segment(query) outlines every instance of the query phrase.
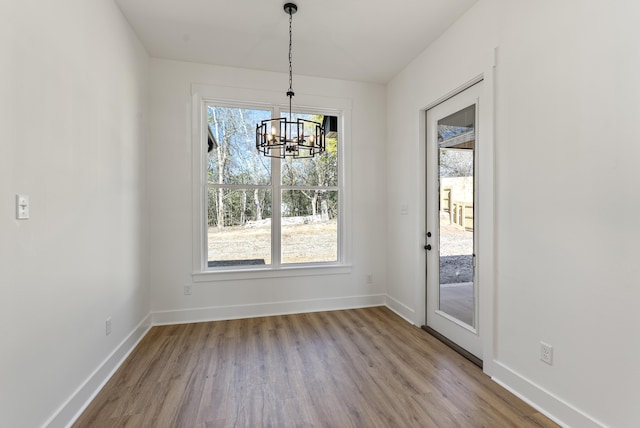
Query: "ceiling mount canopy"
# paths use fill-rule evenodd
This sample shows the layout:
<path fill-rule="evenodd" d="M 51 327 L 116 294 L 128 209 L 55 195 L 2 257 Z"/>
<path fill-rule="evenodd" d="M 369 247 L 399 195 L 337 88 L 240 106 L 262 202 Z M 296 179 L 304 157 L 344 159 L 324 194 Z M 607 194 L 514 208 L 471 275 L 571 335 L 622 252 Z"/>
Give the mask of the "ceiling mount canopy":
<path fill-rule="evenodd" d="M 298 9 L 297 5 L 294 3 L 285 3 L 284 6 L 284 11 L 290 16 L 296 13 Z"/>
<path fill-rule="evenodd" d="M 295 95 L 292 86 L 292 15 L 296 13 L 298 9 L 297 5 L 293 3 L 284 3 L 284 10 L 289 16 L 289 88 L 286 94 L 289 99 L 289 108 L 288 117 L 275 118 L 263 120 L 256 125 L 256 149 L 265 156 L 281 158 L 289 157 L 296 158 L 311 158 L 324 152 L 325 148 L 325 129 L 322 123 L 300 118 L 294 120 L 292 110 L 292 100 Z"/>

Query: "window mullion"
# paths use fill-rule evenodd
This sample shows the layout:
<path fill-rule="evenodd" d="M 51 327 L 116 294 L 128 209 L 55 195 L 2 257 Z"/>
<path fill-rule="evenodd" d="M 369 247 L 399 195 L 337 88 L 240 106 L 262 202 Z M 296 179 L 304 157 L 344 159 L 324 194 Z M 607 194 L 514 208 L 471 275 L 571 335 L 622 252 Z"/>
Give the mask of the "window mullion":
<path fill-rule="evenodd" d="M 315 186 L 299 185 L 295 185 L 285 186 L 284 185 L 280 186 L 281 191 L 288 190 L 318 190 L 335 191 L 339 191 L 340 188 L 337 186 Z"/>
<path fill-rule="evenodd" d="M 271 232 L 272 258 L 272 266 L 275 268 L 280 268 L 282 261 L 282 253 L 281 249 L 282 245 L 281 232 L 282 228 L 281 215 L 282 206 L 281 181 L 281 162 L 279 158 L 272 158 L 271 169 L 272 173 L 271 177 L 272 193 L 272 228 Z M 273 109 L 274 117 L 280 117 L 281 113 L 279 106 Z"/>
<path fill-rule="evenodd" d="M 206 188 L 213 189 L 217 189 L 221 188 L 228 189 L 241 189 L 239 190 L 245 189 L 249 190 L 262 189 L 270 189 L 273 187 L 270 185 L 264 185 L 242 184 L 226 184 L 208 183 Z"/>

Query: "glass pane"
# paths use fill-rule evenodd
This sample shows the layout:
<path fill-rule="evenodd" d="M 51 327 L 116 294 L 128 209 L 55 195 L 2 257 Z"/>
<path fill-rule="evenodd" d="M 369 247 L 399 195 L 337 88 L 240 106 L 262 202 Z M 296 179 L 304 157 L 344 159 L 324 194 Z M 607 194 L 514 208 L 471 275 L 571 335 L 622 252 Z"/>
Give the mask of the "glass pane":
<path fill-rule="evenodd" d="M 338 192 L 322 190 L 284 190 L 282 196 L 282 263 L 334 262 L 338 260 L 338 230 L 337 226 L 338 206 Z"/>
<path fill-rule="evenodd" d="M 295 159 L 288 157 L 282 162 L 282 184 L 288 186 L 338 186 L 338 178 L 337 174 L 338 170 L 338 137 L 337 132 L 326 133 L 325 144 L 326 149 L 323 154 L 313 158 L 303 159 Z M 294 121 L 300 118 L 317 122 L 323 123 L 324 119 L 324 115 L 316 115 L 295 113 L 291 116 Z"/>
<path fill-rule="evenodd" d="M 271 264 L 271 227 L 272 205 L 271 191 L 267 189 L 237 189 L 216 188 L 209 189 L 208 206 L 208 267 L 259 265 Z"/>
<path fill-rule="evenodd" d="M 474 161 L 475 139 L 475 105 L 473 105 L 438 121 L 439 165 L 439 211 L 440 261 L 439 265 L 440 291 L 440 310 L 471 326 L 475 325 L 474 260 Z"/>
<path fill-rule="evenodd" d="M 247 184 L 266 185 L 271 183 L 271 159 L 261 155 L 256 149 L 256 124 L 262 120 L 271 119 L 271 111 L 228 107 L 207 106 L 209 135 L 208 142 L 208 183 L 213 184 Z"/>

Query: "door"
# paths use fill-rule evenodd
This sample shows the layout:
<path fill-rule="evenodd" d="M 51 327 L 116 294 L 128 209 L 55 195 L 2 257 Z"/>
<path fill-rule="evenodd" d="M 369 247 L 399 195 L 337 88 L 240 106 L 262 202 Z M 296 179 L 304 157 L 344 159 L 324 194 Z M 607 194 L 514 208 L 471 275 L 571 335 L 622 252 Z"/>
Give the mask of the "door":
<path fill-rule="evenodd" d="M 481 360 L 482 346 L 479 323 L 478 284 L 476 270 L 478 223 L 478 200 L 477 162 L 479 105 L 482 82 L 480 82 L 428 110 L 426 116 L 426 229 L 425 244 L 427 273 L 427 305 L 426 316 L 427 326 Z"/>

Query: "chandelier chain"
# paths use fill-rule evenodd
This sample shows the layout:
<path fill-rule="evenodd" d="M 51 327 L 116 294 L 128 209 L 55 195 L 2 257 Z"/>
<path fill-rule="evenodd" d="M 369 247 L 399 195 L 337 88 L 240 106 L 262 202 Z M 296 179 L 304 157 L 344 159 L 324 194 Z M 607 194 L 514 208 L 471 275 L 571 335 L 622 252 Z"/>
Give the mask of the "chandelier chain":
<path fill-rule="evenodd" d="M 293 92 L 292 85 L 292 13 L 290 9 L 289 14 L 289 90 Z"/>
<path fill-rule="evenodd" d="M 300 159 L 312 158 L 325 152 L 325 129 L 322 123 L 299 116 L 294 123 L 292 114 L 293 82 L 292 27 L 292 16 L 297 10 L 297 5 L 293 3 L 285 3 L 284 10 L 289 16 L 289 49 L 288 53 L 289 65 L 289 88 L 287 92 L 289 103 L 288 121 L 285 113 L 279 118 L 265 119 L 256 125 L 256 147 L 259 152 L 268 157 L 284 159 L 288 157 Z"/>
<path fill-rule="evenodd" d="M 289 120 L 291 120 L 292 114 L 292 99 L 294 95 L 292 84 L 292 16 L 293 12 L 291 8 L 289 10 L 289 91 L 286 93 L 289 98 Z"/>

